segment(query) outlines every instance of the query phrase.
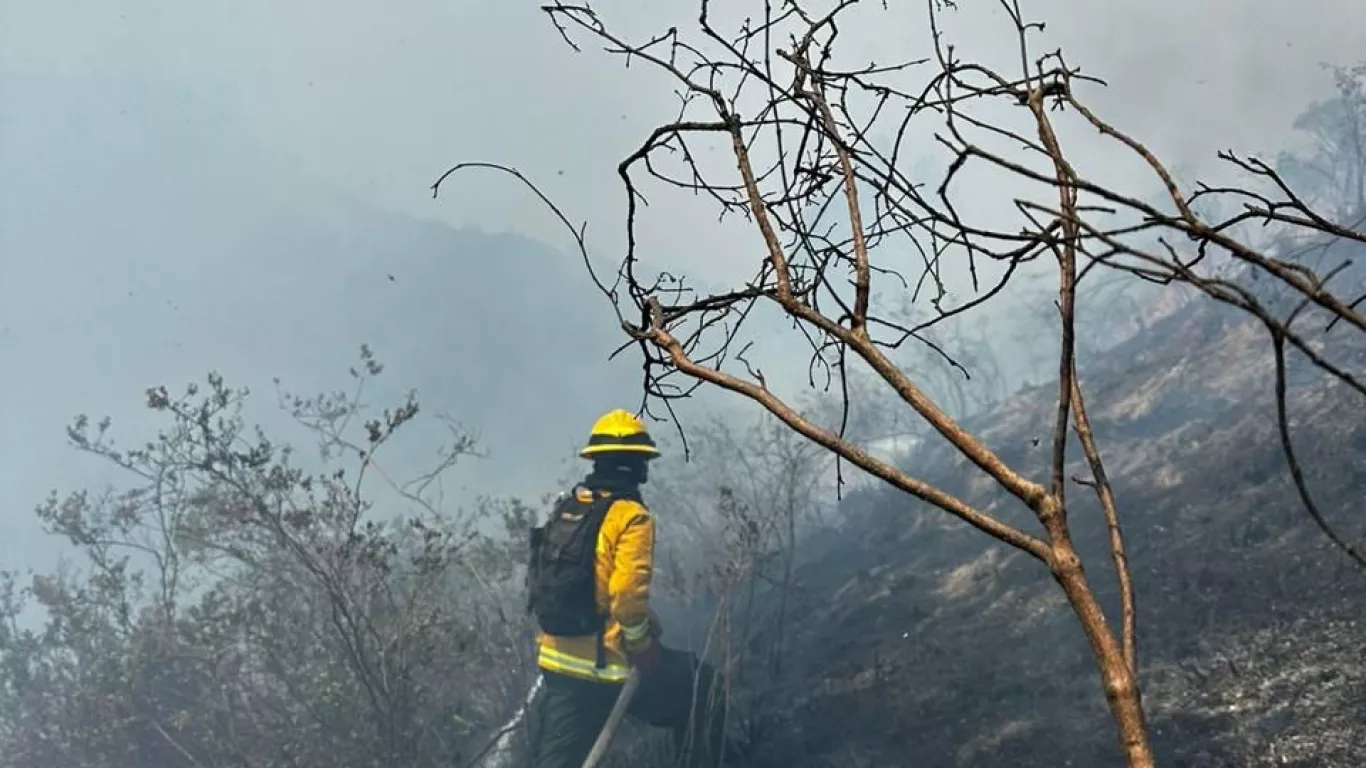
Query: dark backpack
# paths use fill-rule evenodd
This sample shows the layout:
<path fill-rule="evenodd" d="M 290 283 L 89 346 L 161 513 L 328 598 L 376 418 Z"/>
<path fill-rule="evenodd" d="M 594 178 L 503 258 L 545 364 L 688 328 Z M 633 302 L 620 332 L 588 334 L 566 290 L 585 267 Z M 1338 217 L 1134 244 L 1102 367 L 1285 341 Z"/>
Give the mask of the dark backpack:
<path fill-rule="evenodd" d="M 616 499 L 593 492 L 590 501 L 584 501 L 579 494 L 592 493 L 579 486 L 557 502 L 550 519 L 545 525 L 533 528 L 530 533 L 530 556 L 527 574 L 528 608 L 535 616 L 541 631 L 554 636 L 582 636 L 599 634 L 605 626 L 605 617 L 598 612 L 596 600 L 596 545 L 606 512 Z"/>

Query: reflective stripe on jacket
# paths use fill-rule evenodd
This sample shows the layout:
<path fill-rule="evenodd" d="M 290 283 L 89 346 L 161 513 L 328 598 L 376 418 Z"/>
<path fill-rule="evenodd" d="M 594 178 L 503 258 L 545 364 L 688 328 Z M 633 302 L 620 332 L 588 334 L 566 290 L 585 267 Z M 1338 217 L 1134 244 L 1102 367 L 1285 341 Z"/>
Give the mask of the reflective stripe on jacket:
<path fill-rule="evenodd" d="M 602 682 L 623 682 L 630 668 L 624 648 L 638 645 L 651 634 L 650 589 L 653 568 L 654 522 L 647 508 L 638 501 L 618 498 L 607 509 L 597 540 L 595 562 L 596 598 L 599 611 L 607 616 L 602 645 L 604 666 L 598 667 L 598 642 L 596 636 L 562 637 L 538 633 L 538 664 L 542 669 L 584 679 Z M 607 496 L 608 491 L 595 491 Z"/>

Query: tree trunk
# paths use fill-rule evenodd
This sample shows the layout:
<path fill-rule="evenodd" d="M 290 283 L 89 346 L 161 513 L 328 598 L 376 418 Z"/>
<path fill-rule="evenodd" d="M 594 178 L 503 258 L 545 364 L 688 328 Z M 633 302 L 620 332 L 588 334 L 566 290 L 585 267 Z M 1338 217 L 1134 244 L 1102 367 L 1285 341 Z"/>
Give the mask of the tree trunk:
<path fill-rule="evenodd" d="M 1063 590 L 1088 639 L 1100 673 L 1106 699 L 1115 725 L 1127 768 L 1154 768 L 1155 762 L 1150 743 L 1136 670 L 1125 656 L 1085 576 L 1080 559 L 1073 546 L 1065 523 L 1059 519 L 1048 526 L 1052 545 L 1051 571 Z"/>

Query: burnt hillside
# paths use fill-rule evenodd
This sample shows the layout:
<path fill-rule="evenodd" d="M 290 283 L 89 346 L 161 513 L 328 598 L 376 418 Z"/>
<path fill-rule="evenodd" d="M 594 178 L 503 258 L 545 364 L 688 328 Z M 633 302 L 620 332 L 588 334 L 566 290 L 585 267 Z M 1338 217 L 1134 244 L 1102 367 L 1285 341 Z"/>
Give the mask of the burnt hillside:
<path fill-rule="evenodd" d="M 1304 510 L 1289 477 L 1276 432 L 1272 361 L 1264 330 L 1198 302 L 1159 322 L 1140 338 L 1108 353 L 1085 372 L 1091 417 L 1118 496 L 1138 595 L 1142 680 L 1161 763 L 1173 766 L 1358 766 L 1366 748 L 1366 577 L 1328 543 Z M 1043 566 L 900 494 L 878 489 L 846 500 L 847 535 L 813 543 L 820 551 L 802 570 L 803 625 L 791 640 L 790 715 L 777 717 L 756 765 L 858 766 L 1118 766 L 1118 753 L 1092 661 L 1076 621 Z M 1305 370 L 1291 376 L 1290 411 L 1297 449 L 1320 508 L 1357 542 L 1366 530 L 1357 508 L 1366 484 L 1366 410 L 1360 397 Z M 1052 392 L 1027 392 L 969 425 L 1007 460 L 1046 478 Z M 917 472 L 1032 530 L 1037 526 L 949 451 L 932 445 L 910 460 Z M 1117 613 L 1116 591 L 1099 511 L 1089 488 L 1070 487 L 1073 532 L 1108 611 Z M 1078 448 L 1068 475 L 1086 474 Z"/>

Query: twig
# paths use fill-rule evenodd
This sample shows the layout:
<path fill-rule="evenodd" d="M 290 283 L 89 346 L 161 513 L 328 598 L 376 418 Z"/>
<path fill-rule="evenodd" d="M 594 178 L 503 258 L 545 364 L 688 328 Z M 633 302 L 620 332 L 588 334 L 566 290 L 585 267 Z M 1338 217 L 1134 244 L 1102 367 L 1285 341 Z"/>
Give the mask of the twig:
<path fill-rule="evenodd" d="M 1312 498 L 1292 443 L 1287 412 L 1287 381 L 1285 351 L 1285 337 L 1279 326 L 1267 326 L 1271 334 L 1275 359 L 1275 392 L 1278 428 L 1282 450 L 1296 488 L 1306 509 L 1327 538 L 1360 566 L 1366 567 L 1366 555 L 1346 541 L 1327 521 Z"/>

